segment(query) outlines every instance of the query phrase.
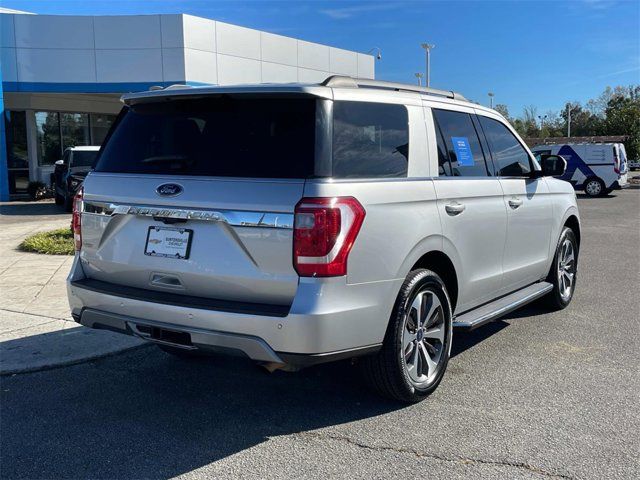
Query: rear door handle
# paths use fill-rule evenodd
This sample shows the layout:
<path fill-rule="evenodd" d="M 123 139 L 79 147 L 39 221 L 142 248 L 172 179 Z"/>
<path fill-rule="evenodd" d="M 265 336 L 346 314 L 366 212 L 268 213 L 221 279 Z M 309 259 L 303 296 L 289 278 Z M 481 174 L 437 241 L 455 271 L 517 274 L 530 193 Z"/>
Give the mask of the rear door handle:
<path fill-rule="evenodd" d="M 457 203 L 453 203 L 445 206 L 445 209 L 447 213 L 451 216 L 456 216 L 463 212 L 466 208 L 464 204 Z"/>
<path fill-rule="evenodd" d="M 508 201 L 509 206 L 513 209 L 516 209 L 520 207 L 523 203 L 522 199 L 517 198 L 513 198 Z"/>

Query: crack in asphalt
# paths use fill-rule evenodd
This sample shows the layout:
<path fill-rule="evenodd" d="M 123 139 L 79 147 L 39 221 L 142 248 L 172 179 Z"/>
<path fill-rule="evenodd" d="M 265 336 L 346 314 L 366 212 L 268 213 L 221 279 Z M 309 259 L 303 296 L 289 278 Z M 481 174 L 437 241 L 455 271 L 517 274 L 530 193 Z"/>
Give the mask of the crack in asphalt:
<path fill-rule="evenodd" d="M 503 460 L 490 460 L 453 455 L 448 456 L 432 453 L 416 451 L 418 450 L 403 447 L 381 446 L 375 446 L 357 441 L 347 436 L 327 434 L 322 434 L 315 432 L 299 432 L 297 436 L 326 440 L 332 440 L 345 442 L 356 447 L 374 451 L 385 451 L 404 454 L 410 454 L 420 458 L 429 458 L 446 462 L 500 466 L 517 468 L 551 478 L 557 478 L 573 480 L 575 478 L 564 474 L 551 472 L 524 462 L 518 462 Z"/>
<path fill-rule="evenodd" d="M 27 315 L 44 318 L 51 319 L 52 321 L 57 320 L 61 320 L 70 322 L 74 322 L 73 318 L 56 317 L 40 314 L 22 311 L 5 308 L 0 308 L 0 311 L 4 311 L 5 312 L 22 314 Z M 50 322 L 45 322 L 48 323 Z"/>
<path fill-rule="evenodd" d="M 44 322 L 18 328 L 6 331 L 4 331 L 0 332 L 0 337 L 15 333 L 20 331 L 29 329 L 34 327 L 38 327 L 44 325 L 61 321 L 62 320 L 56 319 L 51 319 L 53 320 L 44 321 Z M 5 310 L 0 310 L 0 311 L 4 311 Z"/>
<path fill-rule="evenodd" d="M 60 265 L 58 266 L 45 283 L 39 290 L 31 300 L 25 307 L 25 310 L 37 299 L 41 293 L 50 283 L 54 277 L 66 263 L 67 259 L 64 259 Z"/>

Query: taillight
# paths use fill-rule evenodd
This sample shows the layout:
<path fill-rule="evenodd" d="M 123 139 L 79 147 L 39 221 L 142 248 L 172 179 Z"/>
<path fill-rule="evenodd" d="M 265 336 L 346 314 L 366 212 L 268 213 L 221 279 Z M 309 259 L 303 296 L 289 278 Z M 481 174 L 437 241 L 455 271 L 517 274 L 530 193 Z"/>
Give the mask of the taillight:
<path fill-rule="evenodd" d="M 296 205 L 295 212 L 293 248 L 294 266 L 299 275 L 305 277 L 322 277 L 347 275 L 347 258 L 365 217 L 365 211 L 361 204 L 353 197 L 334 197 L 332 198 L 304 198 Z"/>
<path fill-rule="evenodd" d="M 83 207 L 83 188 L 80 188 L 74 198 L 73 203 L 72 228 L 74 239 L 75 250 L 78 251 L 81 249 L 82 244 L 81 221 L 81 215 Z"/>
<path fill-rule="evenodd" d="M 614 160 L 614 171 L 616 174 L 620 174 L 620 160 L 616 149 L 615 146 L 613 150 Z"/>

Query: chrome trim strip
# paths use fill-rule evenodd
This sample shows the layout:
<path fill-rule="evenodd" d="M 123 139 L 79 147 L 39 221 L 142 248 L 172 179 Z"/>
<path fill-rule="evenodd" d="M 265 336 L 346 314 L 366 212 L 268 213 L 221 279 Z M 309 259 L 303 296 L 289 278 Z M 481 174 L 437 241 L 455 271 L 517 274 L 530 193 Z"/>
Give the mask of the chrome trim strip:
<path fill-rule="evenodd" d="M 104 216 L 129 215 L 175 219 L 223 222 L 235 227 L 255 227 L 293 230 L 294 215 L 289 213 L 244 211 L 234 210 L 213 210 L 158 207 L 151 206 L 118 204 L 84 200 L 82 208 L 83 214 Z"/>

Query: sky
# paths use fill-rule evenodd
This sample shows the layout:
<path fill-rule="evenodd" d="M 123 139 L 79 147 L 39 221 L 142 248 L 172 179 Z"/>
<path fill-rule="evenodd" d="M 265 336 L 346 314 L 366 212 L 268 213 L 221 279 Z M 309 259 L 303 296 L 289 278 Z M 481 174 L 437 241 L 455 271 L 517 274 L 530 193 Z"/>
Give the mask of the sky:
<path fill-rule="evenodd" d="M 0 0 L 3 7 L 45 14 L 105 15 L 132 14 L 186 13 L 351 50 L 366 52 L 375 47 L 381 49 L 382 59 L 376 62 L 376 78 L 416 84 L 415 73 L 425 70 L 425 55 L 419 44 L 427 42 L 435 45 L 431 57 L 431 87 L 457 91 L 478 103 L 489 104 L 488 92 L 493 92 L 495 104 L 506 104 L 512 116 L 520 115 L 524 106 L 535 105 L 540 113 L 561 109 L 566 101 L 585 103 L 588 99 L 596 97 L 608 86 L 640 84 L 640 0 L 472 1 L 304 1 L 282 0 L 226 1 L 210 0 Z"/>

